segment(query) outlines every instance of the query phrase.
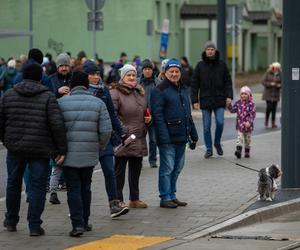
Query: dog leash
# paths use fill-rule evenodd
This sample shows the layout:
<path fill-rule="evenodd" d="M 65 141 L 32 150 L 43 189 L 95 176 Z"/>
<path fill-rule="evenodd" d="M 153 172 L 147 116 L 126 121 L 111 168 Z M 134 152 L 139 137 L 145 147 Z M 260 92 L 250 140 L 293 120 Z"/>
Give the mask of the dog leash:
<path fill-rule="evenodd" d="M 237 166 L 250 170 L 255 172 L 259 172 L 259 170 L 254 169 L 241 164 L 230 160 L 223 158 L 219 158 L 221 159 L 228 162 L 236 165 Z"/>
<path fill-rule="evenodd" d="M 258 170 L 248 167 L 239 163 L 235 163 L 235 165 L 248 169 L 256 172 L 260 172 Z M 233 161 L 233 163 L 234 163 L 234 162 Z"/>

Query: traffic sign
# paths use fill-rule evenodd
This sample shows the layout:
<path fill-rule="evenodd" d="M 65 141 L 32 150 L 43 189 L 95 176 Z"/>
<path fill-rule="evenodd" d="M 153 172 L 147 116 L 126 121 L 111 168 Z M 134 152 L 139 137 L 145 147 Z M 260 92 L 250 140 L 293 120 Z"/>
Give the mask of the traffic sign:
<path fill-rule="evenodd" d="M 103 16 L 103 12 L 99 11 L 95 11 L 94 13 L 93 12 L 88 12 L 88 31 L 93 31 L 93 25 L 95 25 L 95 30 L 98 31 L 102 31 L 104 29 Z M 94 14 L 95 14 L 95 16 L 93 15 Z"/>
<path fill-rule="evenodd" d="M 92 11 L 100 10 L 103 6 L 105 2 L 105 0 L 85 0 L 87 7 Z"/>

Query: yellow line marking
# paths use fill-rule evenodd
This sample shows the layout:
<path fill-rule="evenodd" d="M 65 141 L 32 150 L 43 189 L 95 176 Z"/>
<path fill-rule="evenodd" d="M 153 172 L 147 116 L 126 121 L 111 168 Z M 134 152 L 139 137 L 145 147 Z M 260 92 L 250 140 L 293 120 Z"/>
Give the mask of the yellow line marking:
<path fill-rule="evenodd" d="M 113 235 L 113 236 L 99 240 L 76 246 L 66 249 L 64 250 L 137 250 L 146 247 L 150 246 L 170 240 L 174 239 L 174 237 L 153 237 L 133 235 Z"/>

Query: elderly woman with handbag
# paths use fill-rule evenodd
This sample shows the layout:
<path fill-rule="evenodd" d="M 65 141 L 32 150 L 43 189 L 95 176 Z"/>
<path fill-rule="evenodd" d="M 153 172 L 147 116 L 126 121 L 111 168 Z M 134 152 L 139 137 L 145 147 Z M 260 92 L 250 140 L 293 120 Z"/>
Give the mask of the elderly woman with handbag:
<path fill-rule="evenodd" d="M 129 172 L 128 173 L 129 193 L 129 208 L 146 208 L 147 204 L 140 200 L 139 191 L 139 180 L 142 167 L 142 161 L 144 156 L 147 156 L 147 147 L 146 140 L 147 128 L 146 124 L 149 124 L 151 120 L 151 116 L 145 117 L 147 107 L 147 103 L 144 90 L 141 85 L 137 83 L 137 73 L 134 66 L 127 64 L 120 69 L 120 81 L 111 85 L 110 93 L 114 104 L 115 109 L 119 117 L 126 135 L 126 138 L 130 137 L 134 138 L 130 143 L 118 148 L 115 152 L 115 165 L 117 184 L 118 199 L 125 205 L 123 195 L 123 189 L 125 181 L 126 165 L 128 161 Z"/>

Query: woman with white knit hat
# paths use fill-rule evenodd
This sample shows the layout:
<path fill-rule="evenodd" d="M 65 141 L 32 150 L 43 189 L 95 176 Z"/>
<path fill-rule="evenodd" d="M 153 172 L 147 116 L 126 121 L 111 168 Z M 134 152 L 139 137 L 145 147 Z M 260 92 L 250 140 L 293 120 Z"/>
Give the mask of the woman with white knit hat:
<path fill-rule="evenodd" d="M 150 123 L 152 117 L 145 117 L 146 107 L 147 109 L 147 103 L 143 87 L 137 82 L 137 73 L 135 67 L 129 64 L 125 64 L 120 70 L 120 79 L 119 83 L 111 85 L 111 89 L 110 91 L 116 111 L 123 126 L 123 129 L 128 139 L 132 135 L 133 140 L 127 145 L 118 148 L 118 149 L 115 153 L 115 160 L 116 158 L 115 166 L 117 185 L 118 198 L 125 206 L 123 195 L 123 189 L 125 181 L 126 166 L 128 161 L 129 172 L 128 170 L 129 194 L 129 208 L 146 208 L 147 204 L 140 200 L 139 189 L 139 180 L 142 167 L 142 161 L 144 156 L 147 156 L 147 148 L 146 139 L 147 129 L 146 124 Z"/>

